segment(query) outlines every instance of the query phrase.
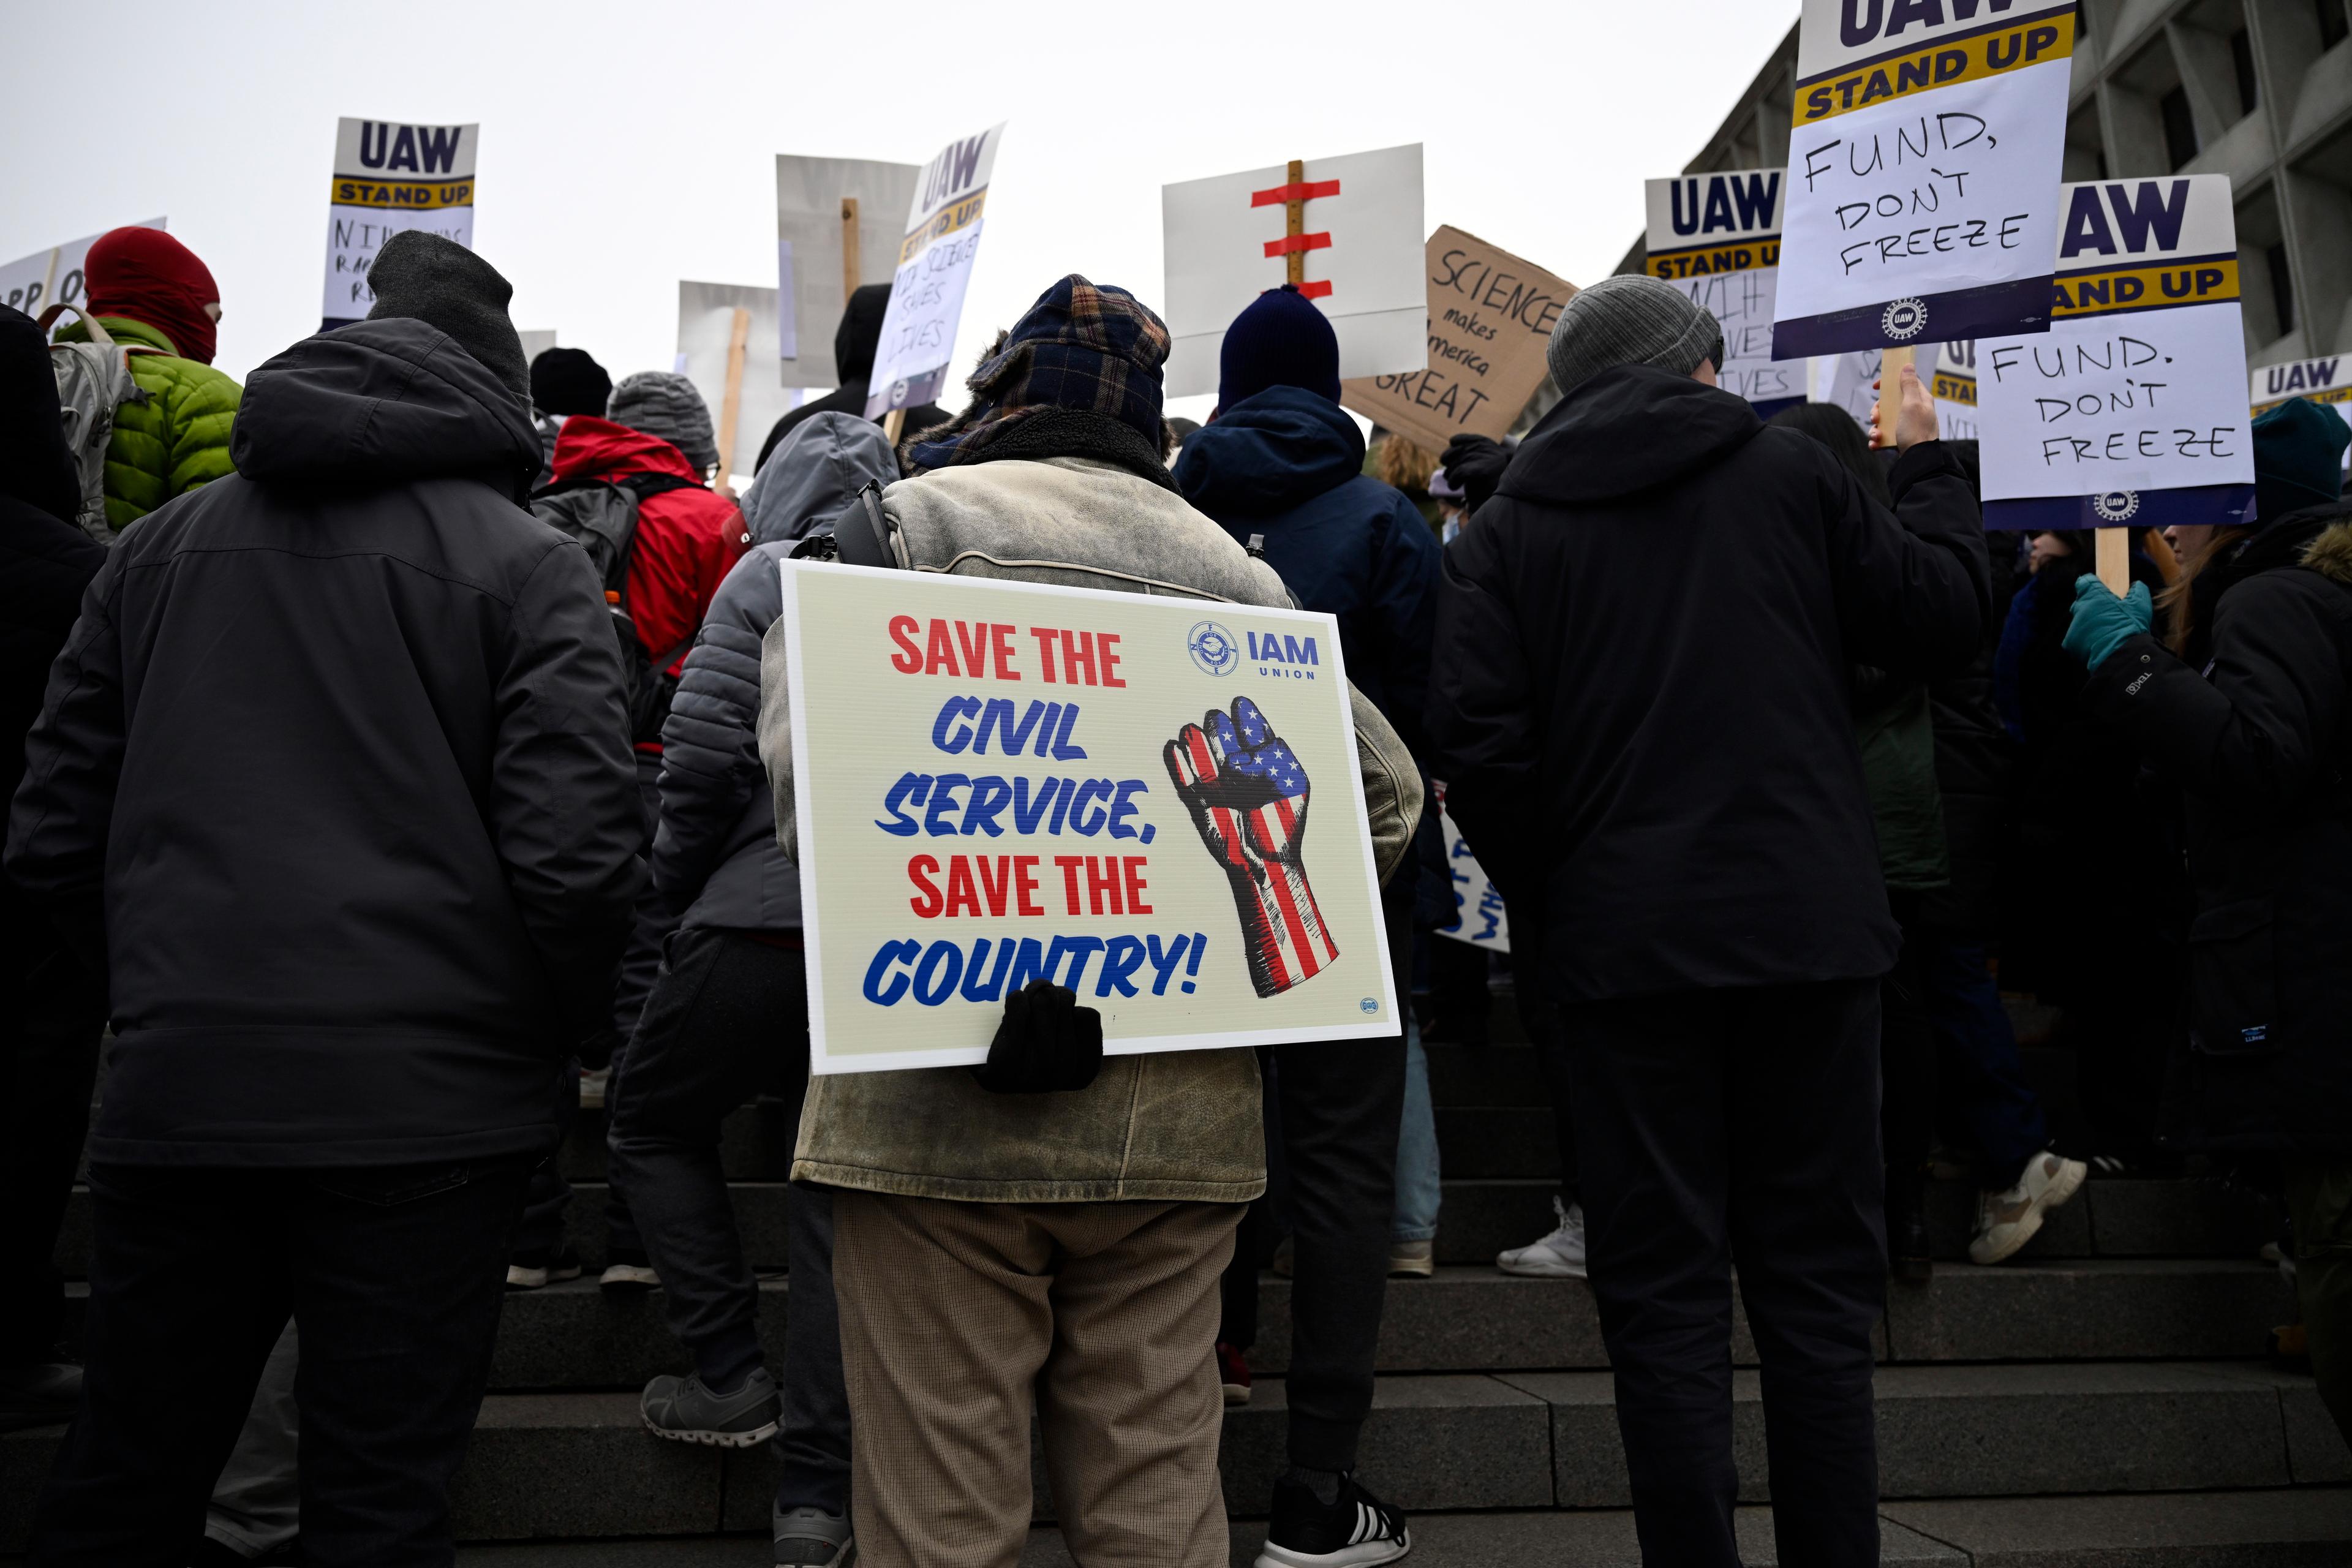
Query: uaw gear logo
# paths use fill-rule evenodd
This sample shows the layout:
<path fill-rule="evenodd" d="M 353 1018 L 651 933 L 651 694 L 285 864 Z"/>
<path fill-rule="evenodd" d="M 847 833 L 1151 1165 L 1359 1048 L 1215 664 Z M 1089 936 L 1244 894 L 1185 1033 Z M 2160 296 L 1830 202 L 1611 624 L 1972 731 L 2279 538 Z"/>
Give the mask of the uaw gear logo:
<path fill-rule="evenodd" d="M 2116 491 L 2104 493 L 2092 498 L 2092 506 L 2096 517 L 2108 523 L 2123 523 L 2134 517 L 2140 508 L 2140 499 L 2135 491 Z"/>
<path fill-rule="evenodd" d="M 1221 677 L 1230 673 L 1239 663 L 1242 646 L 1231 631 L 1213 620 L 1194 624 L 1188 635 L 1188 648 L 1196 666 L 1211 676 Z"/>
<path fill-rule="evenodd" d="M 1907 342 L 1919 336 L 1927 323 L 1927 308 L 1923 300 L 1914 297 L 1895 300 L 1888 304 L 1882 313 L 1881 323 L 1884 335 L 1897 342 Z"/>

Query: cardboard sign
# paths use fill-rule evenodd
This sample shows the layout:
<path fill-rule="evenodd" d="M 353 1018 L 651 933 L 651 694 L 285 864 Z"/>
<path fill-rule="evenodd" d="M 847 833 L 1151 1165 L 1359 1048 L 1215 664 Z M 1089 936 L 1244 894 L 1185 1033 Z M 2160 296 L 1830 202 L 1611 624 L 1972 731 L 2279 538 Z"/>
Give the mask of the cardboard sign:
<path fill-rule="evenodd" d="M 478 125 L 436 126 L 346 118 L 340 119 L 331 181 L 321 330 L 329 330 L 365 317 L 375 300 L 365 275 L 383 243 L 397 232 L 422 227 L 471 248 Z"/>
<path fill-rule="evenodd" d="M 988 187 L 1005 126 L 1003 121 L 986 131 L 950 143 L 921 169 L 896 253 L 892 296 L 885 316 L 865 415 L 878 419 L 889 411 L 934 402 L 946 381 L 966 292 L 981 237 Z"/>
<path fill-rule="evenodd" d="M 1441 226 L 1425 245 L 1427 369 L 1342 382 L 1342 403 L 1382 426 L 1401 433 L 1433 454 L 1441 453 L 1454 436 L 1468 433 L 1501 439 L 1547 375 L 1546 349 L 1561 309 L 1577 290 L 1574 285 L 1459 229 Z"/>
<path fill-rule="evenodd" d="M 799 404 L 799 394 L 782 385 L 775 355 L 778 291 L 756 286 L 681 280 L 678 286 L 677 352 L 673 369 L 689 378 L 711 412 L 715 435 L 722 450 L 731 453 L 736 474 L 749 474 L 770 427 Z M 732 443 L 722 426 L 735 310 L 751 313 Z"/>
<path fill-rule="evenodd" d="M 823 1074 L 982 1062 L 1010 992 L 1042 975 L 1102 1013 L 1106 1052 L 1118 1054 L 1400 1034 L 1336 621 L 1329 615 L 958 576 L 789 561 L 781 564 L 814 1071 Z"/>
<path fill-rule="evenodd" d="M 87 302 L 83 266 L 89 249 L 102 235 L 94 233 L 0 266 L 0 303 L 36 318 L 50 304 L 60 303 L 79 306 Z M 165 229 L 166 218 L 159 217 L 127 226 Z"/>
<path fill-rule="evenodd" d="M 859 285 L 891 282 L 921 167 L 911 164 L 778 154 L 776 163 L 779 282 L 774 339 L 782 386 L 830 389 L 839 384 L 834 342 L 845 303 L 844 204 L 855 201 Z"/>
<path fill-rule="evenodd" d="M 2231 183 L 2223 174 L 2063 185 L 2051 331 L 2044 335 L 1979 341 L 1982 484 L 1988 528 L 2032 530 L 2215 524 L 2252 521 L 2254 480 L 2249 412 L 2235 392 L 2246 375 Z"/>
<path fill-rule="evenodd" d="M 2050 320 L 2049 283 L 2075 27 L 2074 0 L 1979 6 L 1941 0 L 1803 0 L 1774 349 L 1781 357 L 2041 331 Z"/>
<path fill-rule="evenodd" d="M 1451 816 L 1440 816 L 1456 913 L 1451 922 L 1435 928 L 1435 934 L 1483 949 L 1506 952 L 1510 951 L 1507 913 L 1502 897 L 1474 856 Z"/>
<path fill-rule="evenodd" d="M 1715 317 L 1724 334 L 1724 363 L 1717 366 L 1718 384 L 1770 412 L 1806 397 L 1806 365 L 1802 357 L 1776 362 L 1772 347 L 1785 170 L 1772 169 L 1682 176 L 1647 181 L 1646 270 L 1704 305 Z"/>
<path fill-rule="evenodd" d="M 1301 289 L 1329 319 L 1339 343 L 1342 382 L 1420 371 L 1429 366 L 1433 294 L 1425 279 L 1422 146 L 1417 144 L 1304 162 L 1295 188 L 1286 164 L 1166 185 L 1162 192 L 1167 321 L 1172 340 L 1164 388 L 1170 397 L 1216 393 L 1223 336 L 1234 319 L 1261 293 L 1285 285 L 1292 256 L 1304 258 Z M 1295 199 L 1301 208 L 1301 233 L 1289 235 L 1288 208 Z"/>

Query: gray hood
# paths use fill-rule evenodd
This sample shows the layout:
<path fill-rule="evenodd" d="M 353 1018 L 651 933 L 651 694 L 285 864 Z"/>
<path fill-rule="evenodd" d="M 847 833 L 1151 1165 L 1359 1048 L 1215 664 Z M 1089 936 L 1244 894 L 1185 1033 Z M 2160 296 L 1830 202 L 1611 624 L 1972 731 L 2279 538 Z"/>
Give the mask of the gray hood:
<path fill-rule="evenodd" d="M 899 479 L 898 466 L 880 426 L 840 412 L 825 412 L 803 421 L 789 433 L 761 467 L 741 504 L 752 541 L 758 544 L 785 542 L 803 537 L 814 523 L 837 516 L 868 482 L 887 487 Z"/>

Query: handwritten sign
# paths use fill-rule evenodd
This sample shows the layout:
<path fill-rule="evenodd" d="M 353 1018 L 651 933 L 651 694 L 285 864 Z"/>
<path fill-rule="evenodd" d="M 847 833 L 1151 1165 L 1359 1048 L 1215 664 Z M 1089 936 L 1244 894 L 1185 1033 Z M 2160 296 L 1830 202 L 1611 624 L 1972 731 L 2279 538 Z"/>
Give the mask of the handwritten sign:
<path fill-rule="evenodd" d="M 58 303 L 80 306 L 88 301 L 83 266 L 89 250 L 102 235 L 94 233 L 0 266 L 0 303 L 36 318 L 49 305 Z M 159 217 L 128 226 L 165 229 L 166 218 Z"/>
<path fill-rule="evenodd" d="M 947 575 L 786 562 L 782 576 L 796 822 L 806 923 L 814 1070 L 824 1074 L 983 1061 L 1008 994 L 1040 976 L 1069 987 L 1103 1016 L 1106 1051 L 1115 1054 L 1399 1034 L 1401 1014 L 1390 987 L 1378 889 L 1335 619 L 1327 615 Z"/>
<path fill-rule="evenodd" d="M 1172 338 L 1164 386 L 1170 397 L 1216 393 L 1223 338 L 1230 323 L 1262 292 L 1283 286 L 1291 257 L 1303 255 L 1305 278 L 1299 288 L 1328 318 L 1339 343 L 1342 382 L 1428 368 L 1433 294 L 1425 279 L 1422 146 L 1415 144 L 1305 162 L 1297 192 L 1305 227 L 1297 237 L 1286 233 L 1292 189 L 1287 163 L 1163 186 L 1166 319 Z"/>
<path fill-rule="evenodd" d="M 1435 934 L 1483 949 L 1506 952 L 1510 951 L 1508 918 L 1502 896 L 1477 861 L 1451 816 L 1440 816 L 1455 912 L 1451 921 L 1435 929 Z"/>
<path fill-rule="evenodd" d="M 778 306 L 773 331 L 780 386 L 833 388 L 838 382 L 834 339 L 846 304 L 844 269 L 845 198 L 856 201 L 860 284 L 892 282 L 920 168 L 912 164 L 778 154 L 775 161 L 778 225 Z"/>
<path fill-rule="evenodd" d="M 1774 347 L 1781 357 L 2041 331 L 2049 321 L 2049 281 L 2075 26 L 2074 3 L 1979 5 L 1964 0 L 1803 0 Z"/>
<path fill-rule="evenodd" d="M 1398 431 L 1433 453 L 1441 452 L 1455 435 L 1468 433 L 1501 439 L 1546 376 L 1549 337 L 1575 286 L 1464 231 L 1442 226 L 1426 242 L 1426 368 L 1342 382 L 1342 403 L 1384 427 Z"/>
<path fill-rule="evenodd" d="M 2251 521 L 2254 479 L 2249 411 L 2235 391 L 2246 374 L 2231 184 L 2225 175 L 2063 185 L 2052 328 L 2045 335 L 1979 341 L 1983 490 L 1988 528 L 2041 530 Z"/>
<path fill-rule="evenodd" d="M 1806 397 L 1806 363 L 1802 357 L 1776 362 L 1772 352 L 1785 171 L 1770 169 L 1653 179 L 1646 183 L 1648 218 L 1645 270 L 1686 294 L 1714 315 L 1725 336 L 1725 363 L 1717 367 L 1718 384 L 1770 412 Z"/>
<path fill-rule="evenodd" d="M 883 322 L 866 410 L 868 419 L 879 418 L 891 410 L 934 402 L 947 379 L 961 311 L 982 235 L 988 188 L 1005 125 L 1001 122 L 984 132 L 948 143 L 921 171 L 897 256 L 892 294 Z"/>
<path fill-rule="evenodd" d="M 375 300 L 365 276 L 382 245 L 394 234 L 421 227 L 471 248 L 478 125 L 436 126 L 347 118 L 340 119 L 331 189 L 322 326 L 329 330 L 365 317 Z"/>

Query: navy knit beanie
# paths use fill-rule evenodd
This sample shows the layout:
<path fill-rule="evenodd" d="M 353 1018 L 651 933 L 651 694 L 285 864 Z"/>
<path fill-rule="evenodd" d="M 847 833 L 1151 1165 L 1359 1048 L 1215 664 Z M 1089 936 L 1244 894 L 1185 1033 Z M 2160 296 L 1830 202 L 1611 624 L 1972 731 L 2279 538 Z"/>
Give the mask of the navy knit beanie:
<path fill-rule="evenodd" d="M 1285 384 L 1312 392 L 1336 404 L 1341 399 L 1337 337 L 1326 316 L 1291 284 L 1261 293 L 1230 325 L 1222 342 L 1219 406 L 1226 409 L 1269 387 Z"/>
<path fill-rule="evenodd" d="M 2331 410 L 2297 396 L 2254 419 L 2252 427 L 2257 497 L 2257 526 L 2265 525 L 2296 510 L 2331 503 L 2340 497 L 2342 456 L 2352 437 L 2343 419 Z"/>
<path fill-rule="evenodd" d="M 558 346 L 546 349 L 530 363 L 531 401 L 542 413 L 559 416 L 586 415 L 603 416 L 614 387 L 607 373 L 588 353 L 577 348 Z"/>

